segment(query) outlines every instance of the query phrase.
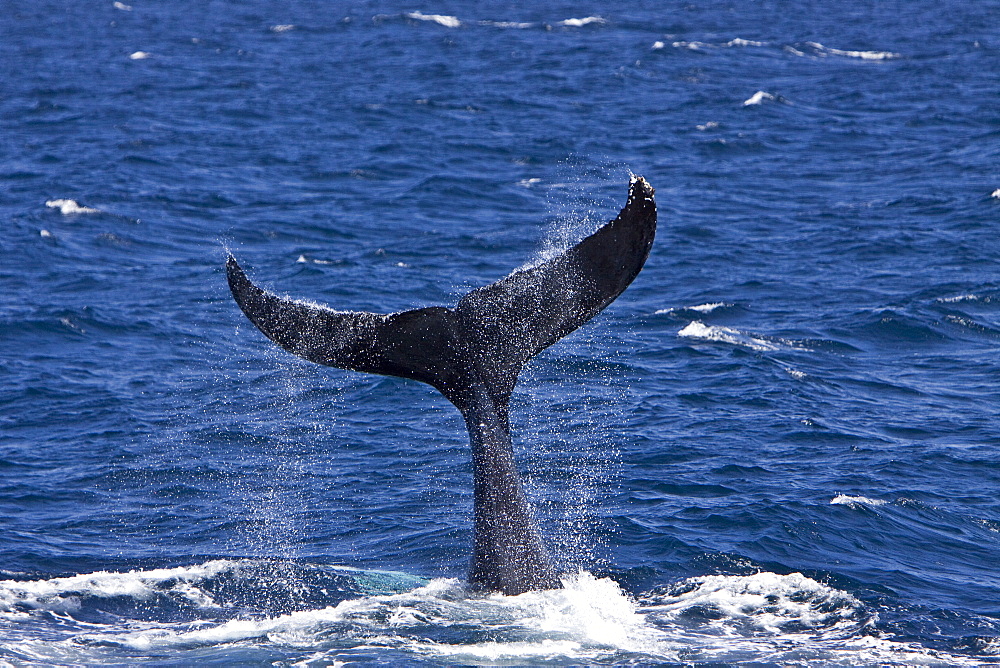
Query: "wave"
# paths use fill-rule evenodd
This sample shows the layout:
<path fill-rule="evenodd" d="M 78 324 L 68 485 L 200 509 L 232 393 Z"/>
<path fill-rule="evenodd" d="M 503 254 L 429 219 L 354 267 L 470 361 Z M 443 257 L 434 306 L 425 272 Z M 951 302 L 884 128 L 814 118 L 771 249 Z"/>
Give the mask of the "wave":
<path fill-rule="evenodd" d="M 855 508 L 865 506 L 877 506 L 886 505 L 888 502 L 884 500 L 874 499 L 862 496 L 851 496 L 842 494 L 838 494 L 829 503 L 833 505 L 846 505 Z"/>
<path fill-rule="evenodd" d="M 759 90 L 749 98 L 743 102 L 743 106 L 753 106 L 760 105 L 766 101 L 773 101 L 777 99 L 775 95 L 761 90 Z"/>
<path fill-rule="evenodd" d="M 712 302 L 703 304 L 677 308 L 659 309 L 654 312 L 654 315 L 670 315 L 682 313 L 686 311 L 691 311 L 702 314 L 708 314 L 720 309 L 730 308 L 736 305 L 728 302 Z"/>
<path fill-rule="evenodd" d="M 45 205 L 50 208 L 54 208 L 58 209 L 62 215 L 67 215 L 89 213 L 100 213 L 99 209 L 81 205 L 77 201 L 70 199 L 55 199 L 46 201 Z"/>
<path fill-rule="evenodd" d="M 675 41 L 670 44 L 676 48 L 683 48 L 691 50 L 713 49 L 733 47 L 759 47 L 766 46 L 768 42 L 753 40 L 749 40 L 737 37 L 727 41 L 714 43 L 698 41 Z M 666 45 L 661 41 L 656 41 L 653 46 L 654 49 L 662 49 Z"/>
<path fill-rule="evenodd" d="M 536 24 L 528 22 L 504 21 L 483 20 L 479 21 L 479 25 L 507 29 L 524 29 L 534 27 Z"/>
<path fill-rule="evenodd" d="M 466 24 L 456 16 L 439 14 L 426 14 L 420 11 L 403 13 L 404 17 L 413 20 L 430 22 L 450 28 L 458 28 Z M 549 25 L 544 23 L 516 21 L 483 20 L 473 22 L 480 26 L 507 29 L 523 29 Z M 600 25 L 608 23 L 607 19 L 597 16 L 587 16 L 579 18 L 570 18 L 556 21 L 550 25 L 565 27 L 577 28 L 589 25 Z M 295 26 L 275 26 L 272 30 L 279 28 L 291 29 Z M 390 18 L 386 15 L 377 15 L 374 20 Z"/>
<path fill-rule="evenodd" d="M 857 630 L 874 622 L 874 615 L 866 611 L 861 602 L 851 595 L 824 585 L 799 573 L 784 575 L 764 572 L 746 576 L 708 576 L 692 578 L 677 584 L 666 593 L 647 596 L 644 600 L 646 609 L 666 619 L 677 620 L 697 609 L 702 616 L 713 617 L 729 622 L 739 619 L 746 626 L 777 634 L 789 626 L 797 630 L 805 629 L 833 631 Z"/>
<path fill-rule="evenodd" d="M 805 43 L 805 46 L 812 50 L 815 55 L 824 56 L 830 55 L 878 61 L 901 58 L 900 54 L 892 52 L 884 51 L 843 50 L 825 46 L 817 42 L 810 41 Z"/>
<path fill-rule="evenodd" d="M 567 19 L 557 22 L 557 25 L 569 27 L 581 27 L 592 24 L 603 24 L 608 23 L 606 19 L 596 16 L 590 16 L 582 18 L 573 18 Z"/>
<path fill-rule="evenodd" d="M 979 301 L 979 296 L 972 294 L 963 294 L 949 297 L 941 297 L 934 300 L 940 303 L 951 303 L 974 302 Z"/>
<path fill-rule="evenodd" d="M 992 295 L 979 295 L 972 293 L 967 293 L 944 297 L 939 297 L 935 299 L 935 303 L 944 304 L 973 303 L 974 304 L 994 304 L 998 299 Z"/>
<path fill-rule="evenodd" d="M 407 18 L 424 21 L 433 22 L 446 27 L 453 28 L 461 27 L 462 23 L 457 17 L 448 15 L 432 14 L 424 14 L 419 11 L 415 11 L 404 14 Z"/>
<path fill-rule="evenodd" d="M 20 615 L 5 615 L 8 635 L 0 641 L 0 656 L 29 657 L 39 663 L 114 664 L 146 654 L 177 660 L 235 662 L 273 661 L 274 652 L 283 652 L 288 660 L 341 661 L 346 655 L 364 663 L 365 657 L 395 657 L 399 662 L 518 663 L 545 661 L 584 663 L 738 662 L 760 660 L 812 665 L 943 661 L 958 665 L 966 659 L 892 641 L 871 630 L 879 615 L 852 595 L 801 574 L 708 575 L 690 578 L 632 597 L 615 581 L 582 571 L 563 578 L 563 589 L 514 595 L 471 595 L 459 580 L 444 578 L 429 580 L 404 574 L 258 560 L 214 560 L 190 566 L 115 573 L 105 571 L 53 579 L 0 581 L 0 597 L 6 610 L 20 610 Z M 226 592 L 277 586 L 285 578 L 301 589 L 312 589 L 319 604 L 278 614 L 249 610 L 226 600 Z M 132 599 L 144 615 L 132 619 L 117 609 L 84 623 L 75 617 L 81 600 Z M 202 612 L 196 619 L 182 622 L 160 603 L 165 596 L 181 599 Z M 49 614 L 56 624 L 43 641 L 35 631 L 15 632 L 26 616 L 35 624 Z M 338 575 L 337 585 L 302 577 L 315 572 Z"/>
<path fill-rule="evenodd" d="M 678 332 L 678 336 L 715 342 L 726 343 L 746 347 L 759 352 L 769 352 L 783 350 L 793 350 L 810 352 L 814 349 L 805 346 L 798 342 L 783 338 L 752 334 L 733 328 L 721 326 L 706 325 L 700 321 L 693 321 Z"/>
<path fill-rule="evenodd" d="M 101 571 L 88 574 L 42 580 L 10 580 L 0 581 L 0 614 L 22 612 L 27 610 L 66 611 L 79 610 L 83 597 L 102 598 L 124 597 L 136 600 L 148 600 L 161 596 L 180 598 L 198 607 L 215 607 L 214 600 L 203 591 L 196 588 L 193 584 L 218 575 L 237 566 L 238 562 L 223 560 L 214 560 L 195 566 L 139 571 L 135 570 L 124 573 Z"/>
<path fill-rule="evenodd" d="M 901 54 L 889 51 L 840 49 L 826 46 L 818 42 L 808 41 L 801 43 L 787 44 L 782 46 L 764 41 L 752 40 L 737 37 L 726 41 L 709 42 L 696 40 L 680 40 L 671 42 L 671 46 L 675 48 L 704 52 L 728 48 L 771 47 L 799 57 L 818 57 L 823 58 L 832 56 L 847 58 L 854 58 L 869 61 L 882 61 L 902 58 Z M 657 40 L 651 47 L 655 50 L 665 49 L 665 42 Z"/>
<path fill-rule="evenodd" d="M 166 625 L 134 631 L 107 633 L 85 633 L 75 638 L 75 643 L 99 647 L 117 647 L 133 651 L 157 651 L 201 648 L 239 642 L 262 642 L 306 647 L 328 644 L 332 637 L 342 636 L 363 645 L 377 637 L 379 641 L 417 656 L 434 656 L 451 662 L 548 659 L 601 660 L 620 652 L 639 653 L 677 660 L 672 646 L 662 646 L 663 634 L 648 625 L 636 602 L 613 581 L 582 572 L 563 579 L 564 589 L 525 593 L 518 596 L 469 596 L 458 579 L 436 579 L 407 592 L 353 598 L 322 608 L 254 619 L 233 619 L 207 626 L 203 623 Z M 467 627 L 468 631 L 463 643 L 434 637 L 444 630 Z"/>

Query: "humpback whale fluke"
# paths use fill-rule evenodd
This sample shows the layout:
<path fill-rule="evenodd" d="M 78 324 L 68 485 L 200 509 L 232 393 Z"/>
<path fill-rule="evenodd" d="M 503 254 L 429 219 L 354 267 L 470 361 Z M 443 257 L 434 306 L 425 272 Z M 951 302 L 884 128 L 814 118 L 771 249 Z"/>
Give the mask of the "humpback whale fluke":
<path fill-rule="evenodd" d="M 430 307 L 386 315 L 335 310 L 278 296 L 253 285 L 231 254 L 227 261 L 227 277 L 233 296 L 247 317 L 273 342 L 310 361 L 339 368 L 419 380 L 435 387 L 462 412 L 470 435 L 474 478 L 474 550 L 469 582 L 478 589 L 512 594 L 561 586 L 536 529 L 514 463 L 508 416 L 509 399 L 521 369 L 531 357 L 587 322 L 621 294 L 641 270 L 653 242 L 657 218 L 653 188 L 641 177 L 632 177 L 627 204 L 615 219 L 552 260 L 513 273 L 495 283 L 470 291 L 453 307 Z"/>

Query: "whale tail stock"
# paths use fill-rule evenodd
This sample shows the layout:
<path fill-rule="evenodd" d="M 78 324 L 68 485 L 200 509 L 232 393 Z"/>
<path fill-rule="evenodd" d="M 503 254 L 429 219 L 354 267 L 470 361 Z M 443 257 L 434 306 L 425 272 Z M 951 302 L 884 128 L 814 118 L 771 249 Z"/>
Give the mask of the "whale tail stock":
<path fill-rule="evenodd" d="M 559 585 L 538 537 L 513 462 L 508 419 L 509 398 L 521 369 L 531 357 L 590 320 L 624 291 L 640 271 L 650 251 L 656 228 L 654 189 L 641 177 L 632 177 L 627 204 L 613 220 L 559 256 L 467 293 L 453 308 L 429 307 L 385 315 L 363 312 L 341 311 L 272 294 L 252 284 L 232 255 L 227 259 L 227 275 L 232 294 L 244 313 L 268 338 L 293 353 L 315 363 L 356 371 L 409 378 L 431 384 L 460 409 L 470 432 L 474 463 L 476 519 L 474 557 L 469 582 L 478 587 L 510 594 Z"/>

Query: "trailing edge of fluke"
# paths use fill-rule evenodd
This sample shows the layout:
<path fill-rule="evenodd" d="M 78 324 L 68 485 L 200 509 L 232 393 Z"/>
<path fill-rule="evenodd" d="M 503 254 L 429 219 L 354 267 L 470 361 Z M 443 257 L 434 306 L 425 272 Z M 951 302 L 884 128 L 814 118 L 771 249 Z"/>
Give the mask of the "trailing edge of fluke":
<path fill-rule="evenodd" d="M 469 582 L 474 589 L 514 594 L 560 586 L 559 579 L 539 536 L 514 463 L 508 416 L 509 398 L 521 370 L 529 359 L 591 319 L 624 291 L 641 270 L 652 246 L 656 225 L 654 190 L 642 177 L 632 177 L 627 203 L 616 218 L 559 256 L 467 293 L 453 308 L 438 306 L 388 314 L 339 311 L 278 296 L 253 285 L 231 254 L 227 262 L 227 276 L 232 295 L 245 314 L 267 337 L 292 353 L 316 363 L 350 370 L 414 379 L 434 386 L 462 412 L 470 435 L 474 480 L 474 546 Z"/>

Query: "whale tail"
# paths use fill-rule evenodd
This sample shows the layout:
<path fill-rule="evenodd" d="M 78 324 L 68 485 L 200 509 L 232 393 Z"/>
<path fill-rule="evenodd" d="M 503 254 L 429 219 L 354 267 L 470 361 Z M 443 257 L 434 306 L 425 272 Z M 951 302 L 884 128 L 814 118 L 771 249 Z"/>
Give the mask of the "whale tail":
<path fill-rule="evenodd" d="M 515 467 L 508 417 L 509 398 L 523 365 L 534 355 L 584 324 L 610 303 L 636 278 L 650 251 L 657 221 L 653 190 L 642 177 L 632 179 L 627 204 L 615 219 L 554 259 L 513 273 L 494 283 L 467 293 L 453 308 L 431 307 L 384 315 L 364 312 L 346 312 L 278 296 L 253 285 L 232 256 L 227 259 L 227 276 L 233 296 L 248 318 L 269 338 L 291 352 L 313 362 L 345 369 L 419 380 L 438 388 L 462 413 L 470 434 L 474 477 L 475 535 L 470 582 L 475 588 L 512 594 L 560 586 L 536 528 Z"/>
<path fill-rule="evenodd" d="M 554 259 L 513 273 L 495 283 L 470 291 L 453 308 L 429 307 L 385 315 L 365 312 L 341 311 L 276 295 L 253 285 L 232 255 L 227 260 L 227 275 L 232 294 L 244 313 L 268 338 L 293 353 L 315 363 L 351 370 L 414 379 L 432 385 L 463 410 L 470 385 L 484 385 L 492 401 L 506 413 L 510 394 L 525 363 L 533 356 L 590 320 L 624 291 L 640 271 L 650 251 L 656 228 L 656 209 L 653 188 L 641 177 L 632 177 L 627 204 L 616 218 Z"/>

